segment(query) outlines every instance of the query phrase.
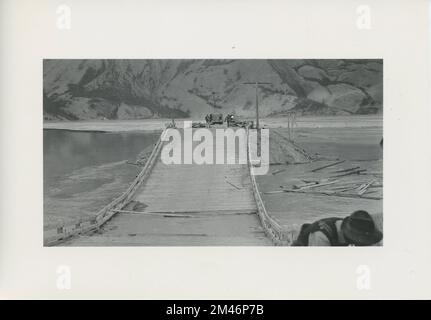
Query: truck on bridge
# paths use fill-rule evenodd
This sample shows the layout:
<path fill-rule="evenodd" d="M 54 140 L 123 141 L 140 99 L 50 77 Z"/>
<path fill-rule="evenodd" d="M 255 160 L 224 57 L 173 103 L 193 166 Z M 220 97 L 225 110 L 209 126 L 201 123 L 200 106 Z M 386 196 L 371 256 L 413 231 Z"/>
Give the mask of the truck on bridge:
<path fill-rule="evenodd" d="M 212 114 L 208 114 L 205 118 L 206 122 L 210 125 L 217 124 L 223 124 L 223 115 L 220 113 L 210 113 Z"/>
<path fill-rule="evenodd" d="M 249 127 L 253 127 L 253 121 L 241 121 L 241 120 L 237 118 L 237 116 L 233 114 L 228 114 L 225 119 L 226 122 L 228 127 L 242 127 L 244 128 Z"/>

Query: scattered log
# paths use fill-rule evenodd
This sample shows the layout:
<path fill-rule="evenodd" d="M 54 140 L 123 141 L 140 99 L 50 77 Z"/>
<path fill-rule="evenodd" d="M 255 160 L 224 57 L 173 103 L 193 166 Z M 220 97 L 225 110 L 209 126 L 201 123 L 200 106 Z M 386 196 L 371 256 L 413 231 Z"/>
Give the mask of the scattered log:
<path fill-rule="evenodd" d="M 316 181 L 314 182 L 308 182 L 304 184 L 294 185 L 293 186 L 294 189 L 301 189 L 301 188 L 309 186 L 318 184 L 320 182 Z M 284 186 L 279 186 L 282 187 Z"/>
<path fill-rule="evenodd" d="M 357 167 L 352 167 L 354 168 L 345 169 L 332 172 L 334 173 L 342 173 L 352 171 L 360 168 L 358 165 Z"/>
<path fill-rule="evenodd" d="M 318 180 L 314 180 L 300 179 L 305 183 L 313 183 L 311 182 L 317 183 L 320 181 Z"/>
<path fill-rule="evenodd" d="M 373 180 L 369 182 L 361 185 L 357 190 L 357 193 L 360 195 L 364 194 L 367 190 L 369 186 L 375 182 L 374 180 Z"/>
<path fill-rule="evenodd" d="M 297 190 L 287 189 L 282 190 L 285 192 L 296 193 L 313 194 L 318 195 L 335 196 L 339 197 L 356 198 L 366 199 L 377 200 L 382 200 L 382 198 L 380 197 L 362 196 L 355 194 L 344 194 L 336 192 L 323 192 L 309 191 Z"/>
<path fill-rule="evenodd" d="M 334 184 L 334 183 L 338 182 L 338 180 L 334 180 L 332 181 L 331 181 L 323 183 L 312 184 L 303 186 L 299 188 L 299 190 L 308 189 L 318 187 Z"/>
<path fill-rule="evenodd" d="M 333 163 L 320 167 L 316 168 L 310 171 L 312 172 L 316 172 L 320 170 L 334 166 L 345 162 L 347 160 L 343 160 L 339 161 L 338 161 L 334 163 Z"/>
<path fill-rule="evenodd" d="M 353 190 L 357 188 L 358 187 L 354 186 L 352 187 L 336 187 L 331 189 L 330 191 L 337 192 L 343 192 Z"/>
<path fill-rule="evenodd" d="M 343 174 L 332 176 L 330 176 L 330 178 L 334 178 L 346 176 L 354 174 L 361 174 L 361 173 L 366 171 L 366 169 L 359 169 L 361 170 L 357 170 L 353 171 Z"/>
<path fill-rule="evenodd" d="M 241 190 L 241 188 L 235 185 L 227 180 L 225 180 L 226 182 L 238 190 Z"/>
<path fill-rule="evenodd" d="M 264 192 L 264 194 L 277 194 L 282 193 L 285 191 L 283 190 L 275 190 L 277 191 L 272 191 Z"/>
<path fill-rule="evenodd" d="M 360 185 L 361 184 L 357 182 L 353 182 L 351 183 L 344 183 L 336 184 L 338 185 L 331 188 L 334 189 L 339 189 L 350 188 L 355 189 L 359 187 Z"/>

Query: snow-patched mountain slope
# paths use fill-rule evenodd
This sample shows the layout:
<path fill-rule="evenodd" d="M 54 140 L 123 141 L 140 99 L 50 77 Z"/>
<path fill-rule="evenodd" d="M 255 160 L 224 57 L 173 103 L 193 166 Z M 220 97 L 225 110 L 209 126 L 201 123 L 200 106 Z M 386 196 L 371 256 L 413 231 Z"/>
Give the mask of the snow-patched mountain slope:
<path fill-rule="evenodd" d="M 262 116 L 282 114 L 291 109 L 302 113 L 319 114 L 348 114 L 380 112 L 382 107 L 383 87 L 383 60 L 174 60 L 163 60 L 44 60 L 44 118 L 72 120 L 85 119 L 130 119 L 160 117 L 187 117 L 200 118 L 205 114 L 217 110 L 224 113 L 233 111 L 242 116 L 250 116 L 254 115 L 255 95 L 254 86 L 243 83 L 252 81 L 264 81 L 272 84 L 262 86 L 259 90 L 260 109 Z"/>

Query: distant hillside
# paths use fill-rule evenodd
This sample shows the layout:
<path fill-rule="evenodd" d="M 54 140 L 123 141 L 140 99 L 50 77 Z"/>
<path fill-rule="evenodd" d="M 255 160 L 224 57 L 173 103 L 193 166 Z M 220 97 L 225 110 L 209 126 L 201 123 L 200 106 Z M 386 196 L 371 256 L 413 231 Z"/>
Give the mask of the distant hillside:
<path fill-rule="evenodd" d="M 259 88 L 259 105 L 262 116 L 275 115 L 281 116 L 289 110 L 294 110 L 302 114 L 321 114 L 325 115 L 378 113 L 382 111 L 383 88 L 383 60 L 317 60 L 312 60 L 44 60 L 43 114 L 45 120 L 118 119 L 201 117 L 213 110 L 214 103 L 218 111 L 225 113 L 233 111 L 240 116 L 254 116 L 255 94 L 255 87 L 243 83 L 257 80 L 272 83 Z"/>

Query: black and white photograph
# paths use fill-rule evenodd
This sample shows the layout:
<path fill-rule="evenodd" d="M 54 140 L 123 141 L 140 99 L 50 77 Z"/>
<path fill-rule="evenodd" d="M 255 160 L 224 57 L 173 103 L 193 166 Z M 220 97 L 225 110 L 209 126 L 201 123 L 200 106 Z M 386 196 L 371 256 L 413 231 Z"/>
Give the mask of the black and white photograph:
<path fill-rule="evenodd" d="M 331 307 L 327 300 L 422 300 L 431 298 L 431 149 L 429 145 L 431 114 L 431 0 L 388 0 L 368 1 L 346 0 L 180 0 L 0 0 L 0 300 L 144 300 L 138 315 L 146 319 L 268 318 Z M 319 308 L 286 304 L 299 300 L 318 300 Z M 112 312 L 112 308 L 92 308 L 93 312 Z M 348 310 L 369 310 L 363 305 Z"/>
<path fill-rule="evenodd" d="M 383 59 L 339 59 L 251 60 L 247 59 L 115 60 L 74 60 L 60 59 L 43 61 L 44 173 L 44 242 L 49 246 L 382 246 L 383 237 Z"/>

